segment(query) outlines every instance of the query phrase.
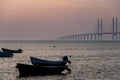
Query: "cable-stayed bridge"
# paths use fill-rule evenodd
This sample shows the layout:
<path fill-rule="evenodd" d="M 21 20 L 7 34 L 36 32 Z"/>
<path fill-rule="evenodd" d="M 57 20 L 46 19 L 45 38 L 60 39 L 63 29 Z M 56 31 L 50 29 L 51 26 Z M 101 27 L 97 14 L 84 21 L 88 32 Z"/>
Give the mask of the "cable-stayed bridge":
<path fill-rule="evenodd" d="M 107 36 L 108 35 L 112 35 L 110 36 L 111 38 L 107 40 L 109 41 L 120 41 L 120 32 L 118 30 L 118 18 L 116 17 L 115 19 L 113 16 L 112 21 L 112 31 L 108 32 L 103 32 L 102 28 L 103 30 L 103 23 L 102 19 L 98 19 L 97 22 L 97 32 L 95 33 L 82 34 L 70 35 L 64 36 L 57 39 L 60 40 L 64 40 L 77 41 L 101 41 L 105 40 L 103 36 L 106 35 Z"/>

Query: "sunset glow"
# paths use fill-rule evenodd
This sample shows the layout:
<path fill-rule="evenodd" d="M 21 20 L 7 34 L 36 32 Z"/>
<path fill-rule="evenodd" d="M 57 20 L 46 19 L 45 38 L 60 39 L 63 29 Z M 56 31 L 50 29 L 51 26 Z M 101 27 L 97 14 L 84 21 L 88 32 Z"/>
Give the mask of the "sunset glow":
<path fill-rule="evenodd" d="M 95 27 L 96 19 L 100 17 L 106 19 L 111 19 L 111 17 L 116 16 L 120 17 L 120 11 L 119 9 L 120 5 L 118 4 L 120 1 L 118 0 L 2 0 L 0 4 L 1 9 L 0 20 L 0 35 L 1 39 L 43 39 L 54 39 L 60 36 L 68 35 L 94 31 L 95 33 Z M 86 29 L 89 27 L 91 27 L 89 31 Z"/>

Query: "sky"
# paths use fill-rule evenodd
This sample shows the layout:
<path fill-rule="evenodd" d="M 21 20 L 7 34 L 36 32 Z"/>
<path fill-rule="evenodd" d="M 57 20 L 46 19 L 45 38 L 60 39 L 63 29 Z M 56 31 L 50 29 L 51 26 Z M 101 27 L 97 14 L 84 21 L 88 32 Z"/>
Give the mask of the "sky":
<path fill-rule="evenodd" d="M 0 40 L 54 40 L 58 38 L 63 36 L 70 35 L 80 34 L 97 32 L 97 23 L 96 23 L 98 18 L 103 19 L 103 32 L 108 32 L 112 31 L 112 17 L 118 17 L 119 22 L 118 25 L 120 24 L 120 0 L 0 0 Z M 119 30 L 117 31 L 120 31 L 120 27 Z"/>

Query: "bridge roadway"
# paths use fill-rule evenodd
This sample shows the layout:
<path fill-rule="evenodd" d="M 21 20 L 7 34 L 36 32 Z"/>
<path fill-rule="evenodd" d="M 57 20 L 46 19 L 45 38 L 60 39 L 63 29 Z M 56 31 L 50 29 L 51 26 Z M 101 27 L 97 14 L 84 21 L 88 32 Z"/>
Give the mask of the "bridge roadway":
<path fill-rule="evenodd" d="M 120 32 L 105 32 L 101 33 L 95 33 L 85 34 L 81 34 L 73 35 L 65 36 L 58 39 L 63 40 L 80 40 L 78 41 L 82 40 L 91 41 L 104 40 L 103 37 L 105 35 L 109 35 L 107 34 L 111 35 L 111 40 L 114 41 L 120 41 Z"/>
<path fill-rule="evenodd" d="M 111 35 L 111 39 L 108 40 L 113 41 L 120 41 L 120 32 L 118 30 L 118 20 L 117 16 L 115 20 L 113 16 L 112 21 L 112 31 L 110 32 L 103 32 L 102 28 L 103 29 L 102 23 L 103 25 L 102 19 L 98 19 L 97 22 L 97 32 L 95 33 L 84 34 L 70 35 L 59 38 L 61 40 L 76 40 L 81 41 L 79 40 L 86 41 L 100 41 L 105 40 L 104 34 L 105 35 Z"/>

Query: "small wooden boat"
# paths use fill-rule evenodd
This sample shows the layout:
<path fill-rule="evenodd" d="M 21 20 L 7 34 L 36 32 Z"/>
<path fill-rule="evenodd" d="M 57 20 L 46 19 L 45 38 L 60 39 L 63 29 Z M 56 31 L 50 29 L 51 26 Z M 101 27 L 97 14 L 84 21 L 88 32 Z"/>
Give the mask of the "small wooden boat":
<path fill-rule="evenodd" d="M 40 59 L 34 57 L 30 57 L 31 63 L 34 65 L 47 66 L 64 66 L 68 63 L 72 63 L 68 60 L 68 58 L 69 57 L 65 56 L 63 57 L 63 61 L 52 61 Z"/>
<path fill-rule="evenodd" d="M 1 52 L 0 50 L 0 57 L 13 57 L 13 54 L 9 52 Z"/>
<path fill-rule="evenodd" d="M 22 53 L 23 50 L 20 49 L 16 50 L 9 49 L 3 48 L 0 49 L 4 52 L 17 53 Z"/>
<path fill-rule="evenodd" d="M 31 65 L 18 63 L 17 64 L 16 68 L 18 68 L 20 78 L 21 77 L 28 76 L 41 75 L 47 75 L 60 74 L 62 73 L 62 71 L 66 70 L 64 69 L 68 70 L 67 66 L 43 66 Z M 69 70 L 71 71 L 70 68 Z"/>

